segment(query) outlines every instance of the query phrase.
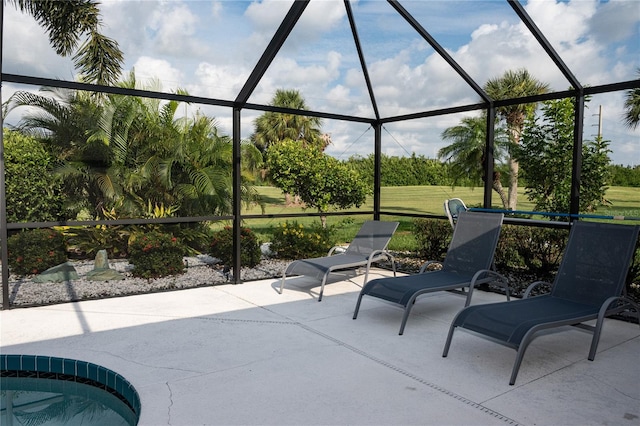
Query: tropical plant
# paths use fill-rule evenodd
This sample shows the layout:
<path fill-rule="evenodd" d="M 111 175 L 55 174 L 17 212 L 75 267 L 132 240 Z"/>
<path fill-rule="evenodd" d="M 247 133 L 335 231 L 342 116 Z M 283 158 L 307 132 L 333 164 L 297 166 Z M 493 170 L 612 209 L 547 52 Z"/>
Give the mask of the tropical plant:
<path fill-rule="evenodd" d="M 286 140 L 270 147 L 267 153 L 267 163 L 272 181 L 285 193 L 297 195 L 305 203 L 306 207 L 316 208 L 319 213 L 329 212 L 329 208 L 347 209 L 353 206 L 358 207 L 364 203 L 370 190 L 357 171 L 341 163 L 336 159 L 329 156 L 317 148 L 304 146 L 292 140 Z M 322 224 L 326 226 L 326 216 L 321 216 Z"/>
<path fill-rule="evenodd" d="M 426 260 L 432 260 L 439 261 L 443 260 L 447 252 L 447 249 L 452 236 L 451 226 L 446 220 L 428 219 L 422 219 L 418 218 L 413 220 L 413 231 L 416 239 L 418 256 Z"/>
<path fill-rule="evenodd" d="M 129 262 L 134 265 L 133 274 L 135 276 L 150 279 L 179 274 L 183 272 L 185 266 L 183 262 L 183 258 L 185 250 L 180 241 L 173 235 L 156 231 L 152 231 L 141 234 L 132 235 L 129 247 Z"/>
<path fill-rule="evenodd" d="M 528 198 L 535 203 L 535 208 L 542 211 L 555 212 L 568 212 L 570 208 L 572 174 L 571 169 L 573 152 L 574 114 L 574 99 L 567 98 L 559 100 L 545 101 L 542 106 L 542 117 L 531 118 L 525 127 L 521 143 L 514 151 L 514 155 L 522 165 L 523 175 L 527 186 L 525 192 Z M 609 154 L 608 142 L 599 137 L 594 141 L 583 141 L 580 187 L 580 212 L 592 211 L 599 205 L 603 203 L 608 181 Z"/>
<path fill-rule="evenodd" d="M 275 112 L 268 111 L 258 117 L 254 122 L 255 130 L 251 138 L 252 142 L 264 153 L 272 145 L 288 139 L 300 142 L 307 146 L 313 146 L 323 150 L 330 142 L 329 138 L 321 134 L 322 120 L 317 117 Z M 270 105 L 277 107 L 301 110 L 308 110 L 306 103 L 299 91 L 280 89 L 275 94 Z"/>
<path fill-rule="evenodd" d="M 55 230 L 41 228 L 43 229 L 30 229 L 11 236 L 7 239 L 7 246 L 8 260 L 10 269 L 14 274 L 19 275 L 38 274 L 52 267 L 63 263 L 67 260 L 65 240 L 63 234 Z"/>
<path fill-rule="evenodd" d="M 229 213 L 231 209 L 232 191 L 233 150 L 231 138 L 219 134 L 214 118 L 196 114 L 193 118 L 177 117 L 180 102 L 110 94 L 102 98 L 95 98 L 81 92 L 43 89 L 43 93 L 37 95 L 18 91 L 6 105 L 7 112 L 22 105 L 38 107 L 23 116 L 18 128 L 50 142 L 57 154 L 64 162 L 57 170 L 65 184 L 65 193 L 77 212 L 83 209 L 89 212 L 91 217 L 106 218 L 103 212 L 117 209 L 116 214 L 122 218 L 143 216 L 148 205 L 177 206 L 173 211 L 174 215 L 191 216 L 204 216 Z M 261 168 L 261 156 L 253 144 L 243 143 L 241 151 L 244 159 L 241 198 L 248 203 L 257 201 L 257 195 L 251 186 L 253 171 L 248 167 Z M 140 88 L 133 72 L 118 85 L 127 88 Z M 160 90 L 159 84 L 151 83 L 145 89 Z"/>
<path fill-rule="evenodd" d="M 228 268 L 232 267 L 234 260 L 233 251 L 233 227 L 227 226 L 222 229 L 214 233 L 213 237 L 210 243 L 209 252 L 210 255 L 220 260 L 223 265 Z M 260 263 L 261 257 L 260 243 L 256 235 L 250 228 L 242 227 L 240 236 L 241 264 L 248 267 L 253 267 Z"/>
<path fill-rule="evenodd" d="M 624 120 L 628 127 L 635 129 L 640 123 L 640 88 L 635 88 L 626 92 L 624 107 L 625 107 L 625 111 Z M 640 67 L 636 71 L 636 72 L 640 78 Z"/>
<path fill-rule="evenodd" d="M 317 222 L 307 227 L 296 221 L 290 222 L 286 221 L 273 229 L 273 234 L 270 249 L 275 255 L 275 257 L 283 259 L 300 259 L 326 256 L 328 252 L 335 244 L 335 232 L 333 227 L 323 227 L 322 224 Z"/>
<path fill-rule="evenodd" d="M 21 0 L 6 0 L 20 10 L 33 16 L 40 26 L 44 28 L 48 35 L 50 43 L 58 55 L 67 56 L 75 52 L 73 58 L 74 64 L 80 71 L 82 80 L 87 82 L 105 85 L 112 85 L 118 80 L 123 62 L 123 55 L 116 41 L 107 37 L 99 31 L 102 24 L 99 9 L 99 2 L 94 0 L 69 0 L 63 1 Z M 87 36 L 86 40 L 77 48 L 83 35 Z"/>
<path fill-rule="evenodd" d="M 55 159 L 38 140 L 15 131 L 5 130 L 3 132 L 5 172 L 6 217 L 8 222 L 35 222 L 56 221 L 64 219 L 60 179 L 52 175 L 55 164 Z"/>
<path fill-rule="evenodd" d="M 453 141 L 450 145 L 445 146 L 438 151 L 438 157 L 451 163 L 450 169 L 453 179 L 452 185 L 456 185 L 461 181 L 470 181 L 475 185 L 485 180 L 484 169 L 486 146 L 486 132 L 487 122 L 486 117 L 467 117 L 462 119 L 459 125 L 445 129 L 442 134 L 442 139 Z M 508 137 L 503 127 L 497 127 L 495 131 L 493 156 L 495 161 L 500 161 L 504 155 L 508 145 Z M 494 170 L 492 180 L 492 188 L 499 196 L 505 209 L 509 205 L 501 181 L 501 176 L 499 171 Z"/>
<path fill-rule="evenodd" d="M 547 92 L 549 88 L 548 84 L 538 81 L 525 69 L 520 69 L 515 71 L 508 70 L 499 78 L 491 79 L 485 84 L 484 89 L 490 97 L 496 100 L 512 99 L 542 94 Z M 522 103 L 497 108 L 498 116 L 505 120 L 510 141 L 510 146 L 516 146 L 520 143 L 520 139 L 525 121 L 536 111 L 536 103 Z M 519 164 L 510 151 L 507 161 L 509 168 L 508 208 L 515 210 L 517 206 L 517 195 Z"/>

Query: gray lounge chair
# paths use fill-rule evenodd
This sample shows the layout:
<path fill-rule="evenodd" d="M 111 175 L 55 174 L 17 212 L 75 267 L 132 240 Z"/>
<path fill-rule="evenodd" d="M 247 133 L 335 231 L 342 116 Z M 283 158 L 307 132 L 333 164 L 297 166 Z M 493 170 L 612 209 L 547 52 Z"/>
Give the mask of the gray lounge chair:
<path fill-rule="evenodd" d="M 343 253 L 335 254 L 339 247 L 333 247 L 326 257 L 314 258 L 294 261 L 287 266 L 282 278 L 279 292 L 282 293 L 286 276 L 297 275 L 314 276 L 321 280 L 321 289 L 319 294 L 318 301 L 322 300 L 324 288 L 329 274 L 336 271 L 366 266 L 365 282 L 366 284 L 371 264 L 387 258 L 391 261 L 394 275 L 396 274 L 395 261 L 393 257 L 386 249 L 389 242 L 400 222 L 376 221 L 366 221 L 362 226 L 348 247 Z"/>
<path fill-rule="evenodd" d="M 446 214 L 452 227 L 455 228 L 455 224 L 458 218 L 459 213 L 463 211 L 467 211 L 468 209 L 464 202 L 458 198 L 454 198 L 445 200 L 444 205 L 445 214 Z"/>
<path fill-rule="evenodd" d="M 440 270 L 426 271 L 430 264 L 439 263 L 431 261 L 424 264 L 418 274 L 403 277 L 378 279 L 368 282 L 360 292 L 352 319 L 357 318 L 363 296 L 368 295 L 401 305 L 405 309 L 399 332 L 402 336 L 410 312 L 418 296 L 433 292 L 457 290 L 467 296 L 465 306 L 469 306 L 474 286 L 498 280 L 502 282 L 509 299 L 508 284 L 506 279 L 490 269 L 498 240 L 503 218 L 503 214 L 472 212 L 462 211 L 459 216 L 448 251 Z"/>
<path fill-rule="evenodd" d="M 639 227 L 635 226 L 584 222 L 576 222 L 572 226 L 568 243 L 550 294 L 528 297 L 533 289 L 543 283 L 539 282 L 532 283 L 521 300 L 472 306 L 461 310 L 452 322 L 442 356 L 447 357 L 454 330 L 460 327 L 483 335 L 518 351 L 509 384 L 514 384 L 526 349 L 538 331 L 560 326 L 575 325 L 594 332 L 588 359 L 594 359 L 605 316 L 630 308 L 638 309 L 638 305 L 624 296 L 625 280 L 638 237 Z M 595 326 L 581 324 L 597 318 Z"/>

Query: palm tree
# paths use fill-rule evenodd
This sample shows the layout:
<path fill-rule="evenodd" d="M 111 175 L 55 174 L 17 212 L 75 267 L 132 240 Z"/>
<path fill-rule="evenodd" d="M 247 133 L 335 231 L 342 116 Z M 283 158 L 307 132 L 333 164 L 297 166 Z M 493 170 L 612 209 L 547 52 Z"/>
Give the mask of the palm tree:
<path fill-rule="evenodd" d="M 254 144 L 264 153 L 270 145 L 288 139 L 319 147 L 323 150 L 330 142 L 330 138 L 320 132 L 322 120 L 317 117 L 271 112 L 266 112 L 254 121 L 255 131 L 251 138 Z M 308 110 L 305 100 L 297 90 L 278 89 L 271 102 L 271 106 L 301 110 Z"/>
<path fill-rule="evenodd" d="M 450 145 L 441 148 L 438 152 L 438 157 L 447 161 L 451 161 L 451 169 L 453 173 L 454 183 L 462 179 L 470 179 L 477 183 L 483 181 L 485 177 L 482 165 L 484 164 L 486 139 L 486 117 L 467 117 L 462 119 L 459 125 L 445 129 L 442 134 L 443 139 L 453 141 Z M 508 139 L 503 127 L 496 129 L 494 141 L 494 160 L 499 160 L 504 153 Z M 505 209 L 508 201 L 501 183 L 499 172 L 494 171 L 492 179 L 492 187 L 498 194 Z"/>
<path fill-rule="evenodd" d="M 636 88 L 628 91 L 627 90 L 625 102 L 624 106 L 626 110 L 624 120 L 628 127 L 635 129 L 640 123 L 640 88 Z M 640 78 L 640 67 L 636 71 Z"/>
<path fill-rule="evenodd" d="M 45 95 L 17 91 L 4 106 L 7 112 L 20 106 L 37 107 L 22 116 L 18 129 L 46 140 L 54 147 L 62 163 L 58 170 L 66 182 L 65 193 L 77 208 L 86 208 L 95 217 L 144 217 L 152 205 L 183 216 L 200 216 L 231 213 L 232 187 L 232 140 L 227 136 L 219 135 L 214 119 L 196 114 L 194 118 L 176 117 L 180 107 L 179 102 L 110 94 L 101 98 L 93 97 L 86 92 L 44 88 Z M 260 167 L 261 155 L 252 144 L 243 144 L 242 154 L 250 160 L 242 162 L 245 177 L 250 166 Z M 243 202 L 252 202 L 257 197 L 249 179 L 244 179 L 241 189 Z M 152 86 L 138 87 L 133 71 L 127 79 L 119 83 L 120 87 L 150 89 Z"/>
<path fill-rule="evenodd" d="M 525 68 L 514 71 L 506 71 L 502 77 L 491 79 L 485 84 L 484 89 L 490 97 L 496 100 L 512 99 L 542 94 L 549 90 L 549 85 L 536 80 Z M 537 103 L 510 105 L 497 109 L 498 114 L 506 123 L 511 144 L 515 145 L 519 144 L 525 121 L 529 115 L 533 114 L 536 108 Z M 519 166 L 517 161 L 510 152 L 507 162 L 509 167 L 508 209 L 515 210 L 517 205 L 517 195 Z"/>
<path fill-rule="evenodd" d="M 87 39 L 82 43 L 73 56 L 74 65 L 80 70 L 82 81 L 104 85 L 112 85 L 118 81 L 123 61 L 123 55 L 116 41 L 107 37 L 100 33 L 101 20 L 98 8 L 99 3 L 95 0 L 5 0 L 14 5 L 23 12 L 32 15 L 48 34 L 50 43 L 58 55 L 67 56 L 75 51 L 82 35 L 87 35 Z"/>

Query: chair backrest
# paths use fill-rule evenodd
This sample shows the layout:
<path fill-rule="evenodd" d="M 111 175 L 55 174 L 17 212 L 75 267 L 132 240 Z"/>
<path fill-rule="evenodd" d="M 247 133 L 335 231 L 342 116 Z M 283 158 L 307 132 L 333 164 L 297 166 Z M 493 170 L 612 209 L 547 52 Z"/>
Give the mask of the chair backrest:
<path fill-rule="evenodd" d="M 480 269 L 490 269 L 495 251 L 497 246 L 504 215 L 500 213 L 490 213 L 462 211 L 459 215 L 443 265 L 443 270 L 450 271 L 472 276 Z"/>
<path fill-rule="evenodd" d="M 385 250 L 400 222 L 376 221 L 365 221 L 362 226 L 350 244 L 345 253 L 348 254 L 355 254 L 367 256 L 377 250 Z"/>
<path fill-rule="evenodd" d="M 577 221 L 572 224 L 568 242 L 551 293 L 554 296 L 582 303 L 599 306 L 609 297 L 622 295 L 624 289 L 626 276 L 634 254 L 640 227 L 628 225 Z"/>
<path fill-rule="evenodd" d="M 457 198 L 453 198 L 445 200 L 444 205 L 444 209 L 447 216 L 452 227 L 454 227 L 460 212 L 468 210 L 466 205 L 461 199 Z"/>

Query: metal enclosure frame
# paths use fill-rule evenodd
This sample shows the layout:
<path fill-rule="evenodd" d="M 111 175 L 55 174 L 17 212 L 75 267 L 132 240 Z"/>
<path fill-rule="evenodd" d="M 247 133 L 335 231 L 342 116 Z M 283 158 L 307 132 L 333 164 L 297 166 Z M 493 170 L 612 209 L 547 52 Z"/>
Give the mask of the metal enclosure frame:
<path fill-rule="evenodd" d="M 383 124 L 477 110 L 487 110 L 487 124 L 486 155 L 484 166 L 486 176 L 493 175 L 493 144 L 496 109 L 502 106 L 564 98 L 575 98 L 576 102 L 570 214 L 578 213 L 580 193 L 579 189 L 585 96 L 596 94 L 640 88 L 640 79 L 586 88 L 582 86 L 517 0 L 506 0 L 518 16 L 572 86 L 570 90 L 523 98 L 502 100 L 493 100 L 397 0 L 387 0 L 392 7 L 451 67 L 482 99 L 479 103 L 397 116 L 381 117 L 358 35 L 358 29 L 352 12 L 350 0 L 343 0 L 352 35 L 375 117 L 362 117 L 306 110 L 302 111 L 257 104 L 248 103 L 249 98 L 302 15 L 310 0 L 295 0 L 291 7 L 239 93 L 234 101 L 106 86 L 22 75 L 1 73 L 0 81 L 37 86 L 44 86 L 187 102 L 226 107 L 232 109 L 233 127 L 233 207 L 231 216 L 184 217 L 149 220 L 138 219 L 111 221 L 78 221 L 23 223 L 7 223 L 5 189 L 3 142 L 0 134 L 0 226 L 3 310 L 9 308 L 9 278 L 7 248 L 7 234 L 9 229 L 37 228 L 66 225 L 169 223 L 227 220 L 233 220 L 235 261 L 233 267 L 233 282 L 240 283 L 240 224 L 242 219 L 260 217 L 260 215 L 242 215 L 240 207 L 241 164 L 240 151 L 242 110 L 267 111 L 310 116 L 328 119 L 367 123 L 375 129 L 372 143 L 374 148 L 374 211 L 356 213 L 371 215 L 375 220 L 388 213 L 397 216 L 419 216 L 382 211 L 380 199 L 380 185 L 381 133 Z M 491 180 L 485 179 L 483 206 L 491 207 Z M 0 72 L 2 69 L 2 42 L 4 24 L 0 30 Z M 0 2 L 0 21 L 2 21 L 5 2 Z M 303 216 L 284 214 L 277 217 Z M 312 217 L 318 214 L 305 214 Z"/>

